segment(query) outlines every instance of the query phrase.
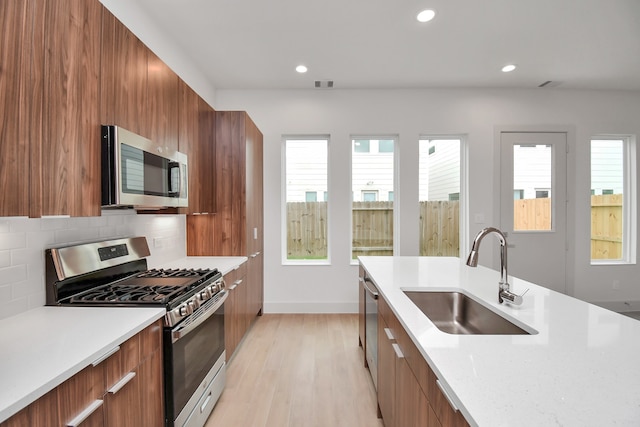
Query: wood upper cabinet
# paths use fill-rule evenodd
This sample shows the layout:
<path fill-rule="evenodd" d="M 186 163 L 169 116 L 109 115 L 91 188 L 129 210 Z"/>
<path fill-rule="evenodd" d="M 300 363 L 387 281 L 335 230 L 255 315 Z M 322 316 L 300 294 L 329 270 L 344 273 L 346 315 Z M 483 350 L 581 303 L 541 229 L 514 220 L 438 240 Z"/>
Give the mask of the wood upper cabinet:
<path fill-rule="evenodd" d="M 145 104 L 147 96 L 147 87 L 148 49 L 136 36 L 105 8 L 102 24 L 102 46 L 101 91 L 100 114 L 101 124 L 111 124 L 120 126 L 130 131 L 148 138 L 150 136 L 142 134 L 148 129 L 147 117 L 148 110 Z"/>
<path fill-rule="evenodd" d="M 250 256 L 263 251 L 263 213 L 262 154 L 263 136 L 246 112 L 240 111 L 216 111 L 215 140 L 215 180 L 217 207 L 215 216 L 187 216 L 187 255 L 228 256 Z"/>
<path fill-rule="evenodd" d="M 33 26 L 35 11 L 35 0 L 0 1 L 0 92 L 1 96 L 0 101 L 0 216 L 26 216 L 29 212 L 29 155 L 31 134 L 30 117 L 34 104 L 33 99 L 34 94 L 30 84 L 33 49 Z M 34 136 L 38 136 L 34 128 Z"/>
<path fill-rule="evenodd" d="M 186 214 L 205 213 L 212 213 L 216 212 L 215 180 L 215 111 L 185 83 L 180 79 L 179 84 L 179 151 L 188 155 L 189 185 L 189 207 Z"/>
<path fill-rule="evenodd" d="M 178 150 L 179 138 L 179 119 L 178 115 L 179 101 L 179 78 L 165 63 L 147 48 L 147 95 L 144 109 L 147 113 L 146 128 L 141 133 L 159 146 L 169 150 Z M 195 116 L 192 120 L 196 120 Z"/>
<path fill-rule="evenodd" d="M 38 144 L 31 149 L 32 180 L 30 200 L 31 216 L 48 215 L 94 216 L 100 215 L 100 161 L 99 157 L 100 125 L 99 113 L 101 32 L 101 21 L 104 8 L 98 1 L 74 0 L 48 0 L 44 2 L 44 19 L 42 25 L 36 20 L 34 27 L 34 36 L 38 39 L 44 36 L 44 50 L 42 79 L 42 137 L 31 139 Z M 38 132 L 38 124 L 33 124 L 34 132 Z M 32 70 L 39 72 L 37 62 Z M 37 92 L 39 87 L 35 83 L 32 88 Z"/>

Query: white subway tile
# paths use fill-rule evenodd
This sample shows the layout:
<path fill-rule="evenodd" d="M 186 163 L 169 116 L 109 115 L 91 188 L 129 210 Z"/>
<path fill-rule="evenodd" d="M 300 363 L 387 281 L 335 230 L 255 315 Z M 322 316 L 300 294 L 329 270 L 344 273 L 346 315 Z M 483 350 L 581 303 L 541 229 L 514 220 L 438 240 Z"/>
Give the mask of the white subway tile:
<path fill-rule="evenodd" d="M 68 228 L 68 223 L 71 218 L 40 218 L 40 228 L 45 231 L 50 230 L 58 230 Z"/>
<path fill-rule="evenodd" d="M 21 232 L 19 233 L 12 233 L 0 234 L 0 250 L 18 249 L 26 247 L 26 233 Z"/>
<path fill-rule="evenodd" d="M 11 266 L 11 251 L 7 250 L 5 251 L 0 251 L 0 268 L 3 268 Z M 0 297 L 0 301 L 2 300 Z"/>
<path fill-rule="evenodd" d="M 0 269 L 0 285 L 17 283 L 23 281 L 27 279 L 27 265 L 18 265 L 14 266 Z"/>

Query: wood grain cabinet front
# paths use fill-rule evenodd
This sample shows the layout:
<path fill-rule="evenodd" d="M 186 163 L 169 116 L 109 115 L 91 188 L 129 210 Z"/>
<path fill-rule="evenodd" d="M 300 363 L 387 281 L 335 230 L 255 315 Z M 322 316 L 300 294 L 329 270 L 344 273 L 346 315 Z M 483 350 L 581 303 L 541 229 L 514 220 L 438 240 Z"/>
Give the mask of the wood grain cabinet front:
<path fill-rule="evenodd" d="M 225 303 L 225 310 L 224 314 L 225 320 L 225 341 L 226 361 L 230 360 L 242 339 L 250 324 L 248 302 L 247 267 L 245 262 L 233 270 L 226 274 L 224 278 L 229 295 Z"/>
<path fill-rule="evenodd" d="M 407 427 L 465 427 L 469 425 L 459 411 L 453 408 L 437 383 L 438 379 L 389 306 L 385 299 L 381 296 L 378 300 L 378 399 L 379 409 L 386 426 Z"/>
<path fill-rule="evenodd" d="M 102 426 L 116 427 L 137 426 L 162 427 L 164 420 L 162 370 L 162 350 L 160 345 L 162 337 L 162 324 L 159 320 L 128 340 L 105 354 L 104 360 L 99 359 L 75 375 L 4 422 L 0 423 L 0 427 L 69 426 L 95 427 Z"/>

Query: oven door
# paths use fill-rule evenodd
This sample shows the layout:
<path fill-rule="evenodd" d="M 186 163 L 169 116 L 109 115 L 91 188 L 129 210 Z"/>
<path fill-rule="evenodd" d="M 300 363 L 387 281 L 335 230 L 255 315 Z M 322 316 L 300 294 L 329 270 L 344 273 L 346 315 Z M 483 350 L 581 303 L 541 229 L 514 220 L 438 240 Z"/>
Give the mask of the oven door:
<path fill-rule="evenodd" d="M 225 379 L 224 302 L 228 296 L 227 291 L 221 291 L 197 310 L 188 318 L 173 328 L 165 328 L 164 335 L 165 396 L 166 426 L 192 426 L 203 425 L 222 391 Z"/>

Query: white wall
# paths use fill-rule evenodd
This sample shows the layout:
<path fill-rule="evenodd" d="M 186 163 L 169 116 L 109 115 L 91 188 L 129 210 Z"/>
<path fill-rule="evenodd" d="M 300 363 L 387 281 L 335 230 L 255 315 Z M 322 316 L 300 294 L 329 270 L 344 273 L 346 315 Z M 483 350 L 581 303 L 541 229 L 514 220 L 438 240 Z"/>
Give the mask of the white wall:
<path fill-rule="evenodd" d="M 0 217 L 0 319 L 14 315 L 45 304 L 45 271 L 44 252 L 46 248 L 63 246 L 68 244 L 133 236 L 146 236 L 151 252 L 148 262 L 150 266 L 157 266 L 172 260 L 184 257 L 186 253 L 186 223 L 184 215 L 137 215 L 131 209 L 122 211 L 104 211 L 102 217 L 78 218 L 43 218 L 37 219 Z"/>
<path fill-rule="evenodd" d="M 265 231 L 265 308 L 266 312 L 325 311 L 357 311 L 357 269 L 349 262 L 350 210 L 350 176 L 351 134 L 398 134 L 399 191 L 395 198 L 400 220 L 398 255 L 414 255 L 418 253 L 418 178 L 418 140 L 420 135 L 466 135 L 469 154 L 469 217 L 484 216 L 484 223 L 471 223 L 469 229 L 469 239 L 483 227 L 498 223 L 496 176 L 498 169 L 495 163 L 495 134 L 497 127 L 570 129 L 568 170 L 570 226 L 569 279 L 568 290 L 577 297 L 590 301 L 640 301 L 640 267 L 636 265 L 611 267 L 590 265 L 590 220 L 589 139 L 596 134 L 640 134 L 640 92 L 568 91 L 548 89 L 514 90 L 334 90 L 263 91 L 217 90 L 214 107 L 218 110 L 247 110 L 264 135 L 264 169 Z M 281 210 L 281 138 L 282 134 L 330 134 L 330 171 L 329 241 L 332 266 L 281 266 L 280 218 Z M 486 265 L 497 262 L 497 254 L 486 254 L 481 261 Z M 612 280 L 619 280 L 620 290 L 612 290 Z"/>

